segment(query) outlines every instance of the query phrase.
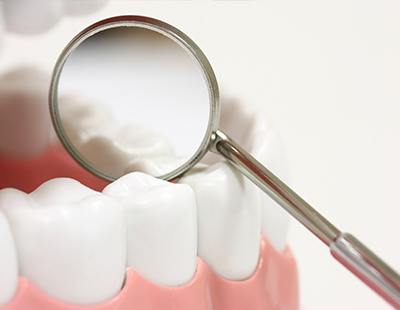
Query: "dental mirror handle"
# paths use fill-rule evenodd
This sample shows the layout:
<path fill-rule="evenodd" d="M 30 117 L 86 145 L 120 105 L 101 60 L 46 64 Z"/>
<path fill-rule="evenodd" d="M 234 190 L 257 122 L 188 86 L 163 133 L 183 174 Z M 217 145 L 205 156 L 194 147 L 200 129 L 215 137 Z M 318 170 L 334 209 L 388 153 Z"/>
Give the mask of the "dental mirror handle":
<path fill-rule="evenodd" d="M 217 131 L 213 137 L 213 145 L 211 149 L 213 152 L 221 154 L 247 177 L 265 192 L 330 248 L 331 254 L 343 265 L 388 302 L 397 309 L 400 309 L 400 275 L 358 240 L 350 234 L 343 233 L 314 209 L 305 201 L 278 178 L 248 153 L 221 131 Z"/>

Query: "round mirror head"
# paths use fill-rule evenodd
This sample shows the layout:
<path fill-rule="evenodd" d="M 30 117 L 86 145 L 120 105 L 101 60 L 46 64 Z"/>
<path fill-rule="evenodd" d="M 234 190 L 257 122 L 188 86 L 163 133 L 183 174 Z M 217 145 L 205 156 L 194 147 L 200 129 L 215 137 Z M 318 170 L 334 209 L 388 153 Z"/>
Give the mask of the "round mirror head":
<path fill-rule="evenodd" d="M 213 133 L 217 130 L 219 116 L 218 85 L 212 69 L 207 59 L 194 42 L 184 34 L 170 25 L 155 19 L 137 16 L 122 16 L 108 19 L 97 23 L 84 30 L 71 41 L 61 54 L 54 69 L 50 92 L 50 110 L 54 126 L 58 136 L 70 154 L 84 167 L 101 178 L 111 181 L 129 172 L 140 171 L 168 180 L 177 178 L 196 164 L 207 151 L 211 142 Z"/>

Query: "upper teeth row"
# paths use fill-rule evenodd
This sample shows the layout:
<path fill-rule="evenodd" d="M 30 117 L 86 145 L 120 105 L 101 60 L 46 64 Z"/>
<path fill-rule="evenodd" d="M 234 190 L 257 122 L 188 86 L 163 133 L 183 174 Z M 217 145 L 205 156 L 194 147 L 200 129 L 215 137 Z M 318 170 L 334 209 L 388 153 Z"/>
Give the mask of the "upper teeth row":
<path fill-rule="evenodd" d="M 259 235 L 262 231 L 276 248 L 282 249 L 285 245 L 288 218 L 270 199 L 227 164 L 208 157 L 200 167 L 181 180 L 181 184 L 173 184 L 139 173 L 128 174 L 106 187 L 102 193 L 94 191 L 71 179 L 57 179 L 49 181 L 29 195 L 11 188 L 0 191 L 0 304 L 5 303 L 14 295 L 19 275 L 27 277 L 47 293 L 69 303 L 88 304 L 104 301 L 117 293 L 123 284 L 126 266 L 132 267 L 144 277 L 158 284 L 176 286 L 187 283 L 195 273 L 197 256 L 201 257 L 220 275 L 229 279 L 240 280 L 250 276 L 257 264 L 259 255 Z M 285 177 L 281 148 L 277 136 L 271 131 L 262 115 L 245 109 L 242 105 L 225 103 L 221 128 L 229 133 L 262 162 L 281 177 Z M 39 106 L 46 106 L 45 100 L 39 96 L 32 96 L 29 88 L 19 92 L 10 86 L 4 86 L 3 93 L 18 95 L 16 100 L 23 103 L 20 109 L 40 110 L 37 118 L 27 118 L 25 126 L 32 128 L 42 125 L 40 115 L 48 112 Z M 0 99 L 1 116 L 19 115 L 2 95 Z M 3 130 L 9 135 L 16 135 L 20 125 L 16 122 L 0 129 L 0 138 Z M 28 129 L 25 133 L 27 140 L 31 139 L 33 147 L 46 133 L 37 133 L 33 139 Z M 0 148 L 8 149 L 5 142 Z M 22 80 L 26 82 L 29 77 L 25 76 Z"/>

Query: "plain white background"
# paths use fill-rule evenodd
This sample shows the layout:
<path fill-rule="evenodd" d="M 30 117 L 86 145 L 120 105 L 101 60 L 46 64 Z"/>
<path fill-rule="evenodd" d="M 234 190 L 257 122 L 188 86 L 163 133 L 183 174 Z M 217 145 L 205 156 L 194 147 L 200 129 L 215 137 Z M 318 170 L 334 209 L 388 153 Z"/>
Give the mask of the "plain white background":
<path fill-rule="evenodd" d="M 8 37 L 4 42 L 0 65 L 1 70 L 19 63 L 34 63 L 50 70 L 60 50 L 74 34 L 93 21 L 116 14 L 143 14 L 163 19 L 182 29 L 200 45 L 212 63 L 220 81 L 223 97 L 234 97 L 262 108 L 283 138 L 289 159 L 294 189 L 339 227 L 356 235 L 396 268 L 400 269 L 400 202 L 398 198 L 400 190 L 400 11 L 400 1 L 270 1 L 264 0 L 242 1 L 132 1 L 113 1 L 100 12 L 83 18 L 65 19 L 54 29 L 45 35 L 32 38 Z M 298 260 L 301 279 L 301 298 L 305 309 L 389 309 L 389 307 L 334 261 L 320 242 L 298 224 L 293 222 L 289 238 L 290 244 Z"/>

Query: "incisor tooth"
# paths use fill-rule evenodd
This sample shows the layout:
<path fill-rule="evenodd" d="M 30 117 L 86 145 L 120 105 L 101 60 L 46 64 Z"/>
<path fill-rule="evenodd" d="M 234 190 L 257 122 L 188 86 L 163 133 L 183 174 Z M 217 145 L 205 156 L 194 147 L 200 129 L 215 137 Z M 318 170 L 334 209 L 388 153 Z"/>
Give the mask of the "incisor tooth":
<path fill-rule="evenodd" d="M 0 306 L 9 302 L 14 295 L 17 289 L 19 276 L 18 275 L 17 258 L 14 240 L 7 220 L 3 213 L 0 210 Z"/>
<path fill-rule="evenodd" d="M 126 258 L 126 226 L 123 216 L 122 209 L 115 200 L 85 187 L 75 180 L 69 179 L 55 179 L 45 183 L 30 195 L 16 190 L 6 189 L 0 192 L 0 208 L 6 213 L 13 231 L 18 251 L 21 275 L 26 277 L 35 283 L 41 289 L 48 294 L 69 303 L 80 304 L 92 304 L 102 302 L 109 299 L 119 292 L 124 281 Z"/>
<path fill-rule="evenodd" d="M 105 188 L 102 192 L 119 200 L 124 208 L 128 229 L 128 266 L 132 267 L 140 274 L 147 279 L 161 285 L 174 286 L 182 285 L 190 281 L 195 272 L 197 260 L 197 227 L 195 197 L 190 187 L 182 184 L 175 184 L 160 180 L 145 174 L 136 172 L 127 175 L 119 179 Z"/>

